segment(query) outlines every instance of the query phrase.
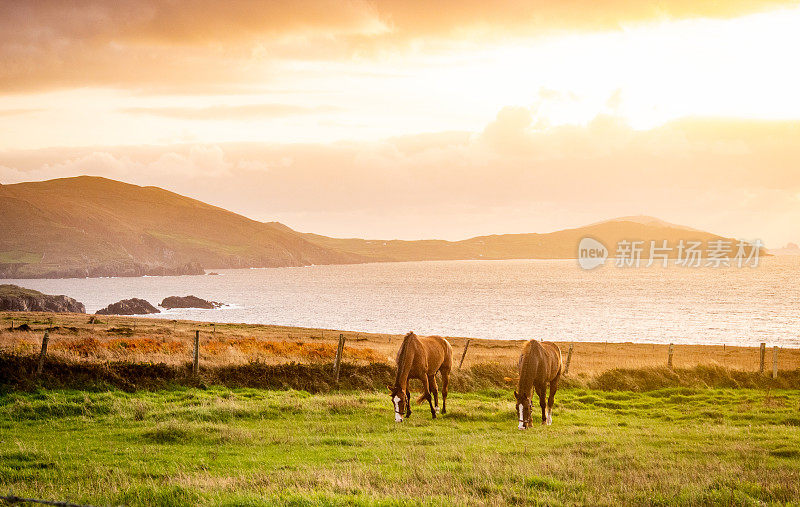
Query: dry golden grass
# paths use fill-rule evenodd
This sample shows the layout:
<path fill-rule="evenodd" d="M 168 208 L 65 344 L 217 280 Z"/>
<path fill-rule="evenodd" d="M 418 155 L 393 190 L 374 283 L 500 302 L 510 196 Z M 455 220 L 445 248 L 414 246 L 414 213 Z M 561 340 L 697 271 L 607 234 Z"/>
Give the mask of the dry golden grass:
<path fill-rule="evenodd" d="M 291 362 L 330 362 L 334 357 L 339 334 L 346 337 L 345 360 L 359 364 L 378 362 L 391 363 L 404 336 L 397 335 L 263 325 L 227 324 L 210 324 L 205 322 L 177 321 L 132 317 L 103 316 L 91 323 L 90 315 L 5 312 L 0 314 L 0 351 L 27 353 L 38 353 L 44 330 L 51 326 L 49 353 L 66 359 L 86 361 L 102 361 L 117 360 L 182 364 L 190 360 L 195 331 L 200 330 L 201 364 L 212 366 L 247 363 L 256 360 L 272 364 Z M 581 342 L 559 342 L 565 359 L 570 345 L 574 346 L 569 373 L 595 375 L 614 368 L 641 368 L 667 365 L 668 345 L 648 344 Z M 676 368 L 688 368 L 700 365 L 721 366 L 732 369 L 752 371 L 759 369 L 759 351 L 757 347 L 741 347 L 702 345 L 675 345 L 673 363 Z M 489 363 L 516 364 L 523 341 L 471 339 L 464 366 Z M 784 349 L 779 350 L 779 370 L 792 370 L 800 368 L 800 349 Z M 467 339 L 462 337 L 447 337 L 453 347 L 455 364 L 459 362 Z M 8 331 L 13 319 L 15 327 L 26 322 L 33 331 Z M 773 353 L 771 345 L 767 343 L 766 370 L 771 370 Z"/>

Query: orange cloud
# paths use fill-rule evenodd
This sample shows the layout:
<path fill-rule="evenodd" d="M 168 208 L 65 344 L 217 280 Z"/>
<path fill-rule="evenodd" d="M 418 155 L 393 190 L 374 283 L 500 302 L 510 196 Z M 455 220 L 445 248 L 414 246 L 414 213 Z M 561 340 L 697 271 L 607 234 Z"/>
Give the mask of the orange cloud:
<path fill-rule="evenodd" d="M 255 118 L 274 118 L 305 114 L 325 113 L 339 111 L 340 108 L 332 106 L 322 106 L 310 107 L 275 103 L 277 104 L 251 104 L 239 106 L 215 106 L 199 108 L 171 107 L 143 107 L 121 109 L 122 113 L 143 114 L 173 118 L 192 120 L 248 119 Z"/>
<path fill-rule="evenodd" d="M 541 127 L 533 111 L 506 108 L 481 133 L 453 132 L 408 136 L 376 142 L 346 142 L 330 144 L 230 144 L 38 150 L 0 153 L 0 182 L 6 183 L 90 173 L 145 185 L 157 185 L 263 220 L 279 220 L 301 230 L 344 236 L 461 238 L 484 233 L 544 231 L 585 224 L 606 217 L 647 214 L 732 236 L 764 239 L 771 247 L 798 240 L 795 224 L 800 220 L 800 145 L 800 122 L 688 118 L 645 131 L 635 131 L 615 117 L 601 116 L 587 126 Z"/>
<path fill-rule="evenodd" d="M 0 93 L 84 86 L 141 87 L 178 87 L 182 90 L 205 89 L 269 81 L 269 62 L 285 58 L 338 60 L 427 44 L 437 46 L 516 37 L 533 37 L 553 32 L 617 29 L 630 23 L 702 17 L 729 17 L 796 4 L 789 0 L 662 0 L 597 2 L 593 0 L 549 1 L 512 1 L 446 0 L 434 3 L 415 0 L 298 0 L 290 2 L 191 0 L 81 0 L 74 2 L 44 0 L 25 2 L 6 2 L 0 24 Z"/>
<path fill-rule="evenodd" d="M 0 117 L 25 115 L 29 114 L 43 111 L 42 109 L 34 108 L 18 108 L 16 109 L 10 109 L 0 110 Z"/>

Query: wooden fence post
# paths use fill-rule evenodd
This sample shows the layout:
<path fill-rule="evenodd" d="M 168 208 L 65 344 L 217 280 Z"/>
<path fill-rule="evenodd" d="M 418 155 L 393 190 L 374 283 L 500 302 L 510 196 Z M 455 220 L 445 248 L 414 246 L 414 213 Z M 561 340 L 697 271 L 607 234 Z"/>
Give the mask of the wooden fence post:
<path fill-rule="evenodd" d="M 458 369 L 460 370 L 464 361 L 468 349 L 470 344 L 471 339 L 467 339 L 465 345 L 459 364 Z"/>
<path fill-rule="evenodd" d="M 765 350 L 766 344 L 762 342 L 760 345 L 760 360 L 759 373 L 763 373 L 765 369 Z"/>
<path fill-rule="evenodd" d="M 193 374 L 196 375 L 199 373 L 199 335 L 200 331 L 196 330 L 195 334 L 194 345 L 193 369 Z"/>
<path fill-rule="evenodd" d="M 345 341 L 344 335 L 340 333 L 338 345 L 334 364 L 335 380 L 337 384 L 339 383 L 341 363 Z"/>
<path fill-rule="evenodd" d="M 216 325 L 215 323 L 213 324 L 212 339 L 215 339 L 216 331 Z"/>
<path fill-rule="evenodd" d="M 566 363 L 564 371 L 564 375 L 567 375 L 569 371 L 569 368 L 573 351 L 573 344 L 570 344 L 568 351 Z"/>
<path fill-rule="evenodd" d="M 44 361 L 46 356 L 48 343 L 49 339 L 49 331 L 45 331 L 42 341 L 42 345 L 38 363 L 37 371 L 37 375 L 41 374 L 43 370 Z"/>
<path fill-rule="evenodd" d="M 773 351 L 773 367 L 772 378 L 775 379 L 777 378 L 778 370 L 778 352 L 779 348 L 778 346 L 774 346 Z"/>
<path fill-rule="evenodd" d="M 668 354 L 668 360 L 667 364 L 668 368 L 672 369 L 673 367 L 673 358 L 674 346 L 671 342 L 669 345 Z"/>

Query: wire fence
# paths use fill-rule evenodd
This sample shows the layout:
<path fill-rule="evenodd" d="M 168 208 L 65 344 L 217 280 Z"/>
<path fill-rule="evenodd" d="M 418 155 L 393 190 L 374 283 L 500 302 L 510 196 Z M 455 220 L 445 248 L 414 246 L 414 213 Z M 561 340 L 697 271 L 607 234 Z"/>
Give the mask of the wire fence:
<path fill-rule="evenodd" d="M 106 316 L 102 322 L 95 317 L 79 322 L 59 322 L 55 326 L 51 320 L 14 318 L 7 329 L 24 330 L 28 333 L 4 333 L 3 351 L 16 347 L 39 356 L 37 373 L 41 373 L 49 355 L 86 361 L 154 362 L 179 365 L 189 361 L 196 375 L 201 368 L 268 359 L 272 364 L 333 361 L 337 366 L 346 358 L 359 364 L 381 362 L 391 364 L 402 337 L 392 335 L 366 335 L 326 330 L 156 320 Z M 596 374 L 615 368 L 633 369 L 655 367 L 684 368 L 706 365 L 745 371 L 757 371 L 775 377 L 782 370 L 800 369 L 800 349 L 784 348 L 765 342 L 759 347 L 708 345 L 564 341 L 558 343 L 561 348 L 567 374 Z M 523 341 L 482 340 L 463 338 L 450 338 L 453 349 L 453 367 L 459 369 L 486 363 L 516 364 Z M 337 336 L 348 343 L 337 344 Z"/>

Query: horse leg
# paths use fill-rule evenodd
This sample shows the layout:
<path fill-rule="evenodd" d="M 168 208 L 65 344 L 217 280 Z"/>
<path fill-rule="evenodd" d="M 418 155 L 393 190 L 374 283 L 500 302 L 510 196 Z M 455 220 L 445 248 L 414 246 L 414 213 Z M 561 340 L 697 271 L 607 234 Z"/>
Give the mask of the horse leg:
<path fill-rule="evenodd" d="M 423 387 L 423 393 L 419 400 L 427 400 L 429 404 L 431 412 L 432 418 L 436 419 L 436 413 L 433 406 L 428 380 L 428 375 L 422 375 L 421 379 Z"/>
<path fill-rule="evenodd" d="M 405 416 L 406 418 L 410 417 L 411 413 L 410 405 L 411 407 L 410 399 L 411 401 L 410 394 L 410 378 L 406 383 L 406 387 L 405 391 L 406 397 L 406 412 Z"/>
<path fill-rule="evenodd" d="M 548 425 L 552 424 L 552 410 L 554 403 L 554 397 L 558 387 L 559 377 L 560 379 L 560 373 L 550 382 L 549 393 L 547 408 L 547 423 Z"/>
<path fill-rule="evenodd" d="M 443 382 L 442 389 L 442 408 L 441 413 L 446 415 L 446 401 L 448 393 L 449 377 L 449 371 L 442 371 L 442 384 Z"/>
<path fill-rule="evenodd" d="M 546 403 L 545 399 L 546 389 L 547 384 L 535 385 L 535 391 L 539 398 L 542 416 L 542 425 L 546 425 Z"/>
<path fill-rule="evenodd" d="M 435 377 L 435 373 L 428 376 L 428 382 L 433 396 L 435 412 L 439 412 L 438 403 L 438 389 L 437 382 Z"/>

